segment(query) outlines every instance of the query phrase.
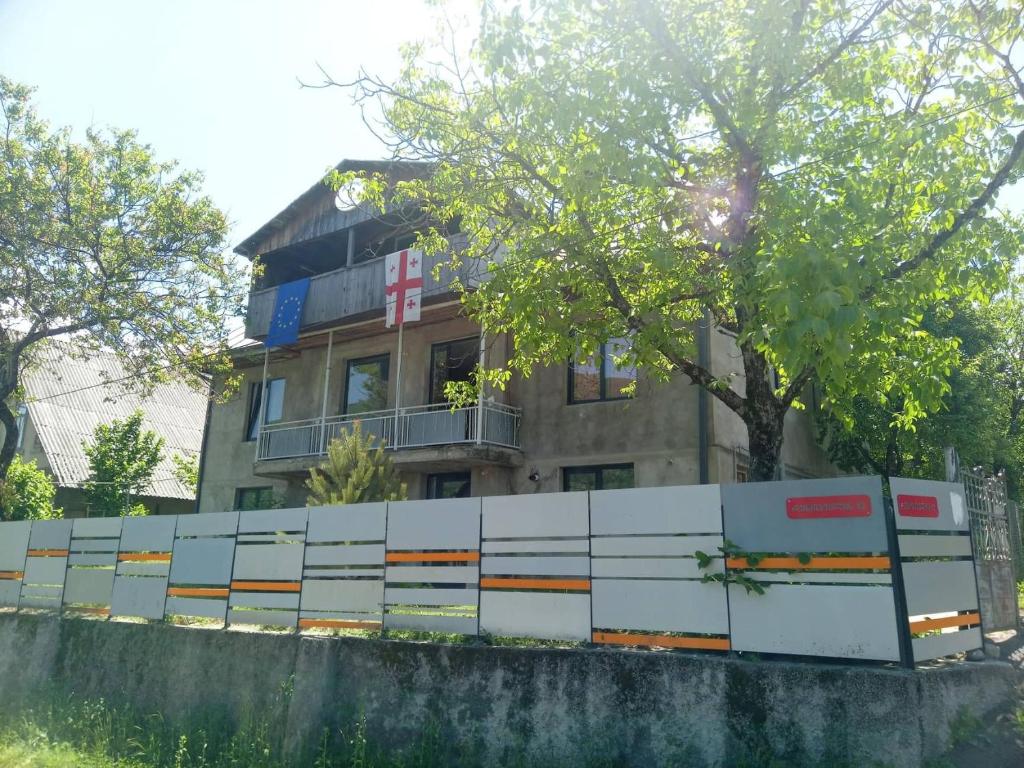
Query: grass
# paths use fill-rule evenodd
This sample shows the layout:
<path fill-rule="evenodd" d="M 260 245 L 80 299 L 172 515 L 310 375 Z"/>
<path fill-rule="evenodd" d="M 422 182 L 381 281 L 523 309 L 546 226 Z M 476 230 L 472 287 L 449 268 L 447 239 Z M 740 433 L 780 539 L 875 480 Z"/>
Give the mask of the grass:
<path fill-rule="evenodd" d="M 450 743 L 435 723 L 428 723 L 410 746 L 399 751 L 369 741 L 365 719 L 358 716 L 349 727 L 335 732 L 325 730 L 318 741 L 301 760 L 284 757 L 281 741 L 290 688 L 282 685 L 278 701 L 259 716 L 246 715 L 239 724 L 229 724 L 222 719 L 198 717 L 187 729 L 173 728 L 158 714 L 141 716 L 101 700 L 85 701 L 54 692 L 37 695 L 34 706 L 18 706 L 13 702 L 2 702 L 8 709 L 0 709 L 0 768 L 448 768 L 468 768 L 485 764 L 471 743 Z M 525 759 L 523 750 L 512 749 L 503 763 L 511 768 L 547 768 Z M 616 762 L 595 750 L 595 757 L 586 764 L 592 768 L 614 768 Z"/>

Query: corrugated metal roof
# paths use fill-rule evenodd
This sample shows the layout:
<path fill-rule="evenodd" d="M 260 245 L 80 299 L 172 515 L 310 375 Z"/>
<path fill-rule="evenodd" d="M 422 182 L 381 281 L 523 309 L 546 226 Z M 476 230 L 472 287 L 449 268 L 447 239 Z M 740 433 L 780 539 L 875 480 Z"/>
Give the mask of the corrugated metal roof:
<path fill-rule="evenodd" d="M 89 468 L 82 442 L 92 442 L 97 425 L 125 418 L 138 409 L 143 411 L 145 426 L 164 438 L 164 457 L 144 495 L 165 498 L 192 499 L 196 495 L 174 477 L 171 456 L 175 454 L 198 458 L 201 448 L 207 404 L 207 392 L 197 392 L 183 382 L 172 382 L 158 386 L 145 398 L 130 389 L 131 378 L 114 354 L 106 352 L 90 353 L 86 360 L 69 354 L 69 342 L 49 343 L 39 351 L 36 361 L 24 374 L 23 379 L 29 416 L 58 485 L 78 487 L 88 478 Z"/>

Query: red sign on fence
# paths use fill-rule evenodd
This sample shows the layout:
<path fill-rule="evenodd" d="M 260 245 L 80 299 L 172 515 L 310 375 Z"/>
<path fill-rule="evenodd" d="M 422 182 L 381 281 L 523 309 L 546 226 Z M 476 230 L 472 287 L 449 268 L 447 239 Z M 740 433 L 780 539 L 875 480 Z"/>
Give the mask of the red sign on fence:
<path fill-rule="evenodd" d="M 941 515 L 937 499 L 932 496 L 926 496 L 901 494 L 897 496 L 897 508 L 900 516 L 911 517 L 937 518 Z"/>
<path fill-rule="evenodd" d="M 787 516 L 792 519 L 805 519 L 867 517 L 871 515 L 871 501 L 869 495 L 840 495 L 797 497 L 787 498 L 786 503 Z"/>

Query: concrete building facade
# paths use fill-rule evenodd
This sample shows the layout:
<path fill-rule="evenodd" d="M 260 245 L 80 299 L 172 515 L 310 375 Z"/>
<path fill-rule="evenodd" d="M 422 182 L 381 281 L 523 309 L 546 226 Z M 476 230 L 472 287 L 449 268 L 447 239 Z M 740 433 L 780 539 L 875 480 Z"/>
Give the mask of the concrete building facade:
<path fill-rule="evenodd" d="M 443 382 L 465 380 L 482 353 L 488 366 L 500 365 L 511 353 L 511 340 L 504 335 L 481 335 L 481 327 L 464 316 L 452 280 L 470 287 L 487 276 L 481 265 L 464 264 L 456 275 L 445 266 L 436 277 L 431 270 L 438 259 L 424 261 L 421 321 L 405 325 L 401 354 L 401 393 L 397 392 L 398 332 L 385 327 L 384 255 L 406 246 L 416 234 L 406 215 L 375 215 L 361 208 L 338 208 L 332 190 L 318 182 L 235 250 L 243 256 L 259 259 L 264 268 L 250 295 L 245 333 L 256 342 L 235 350 L 235 364 L 242 381 L 232 396 L 212 406 L 207 425 L 197 505 L 202 512 L 272 505 L 303 506 L 309 468 L 321 464 L 328 441 L 359 421 L 363 430 L 386 438 L 412 498 L 530 493 L 591 488 L 729 482 L 745 479 L 747 437 L 742 421 L 713 397 L 679 377 L 668 384 L 651 381 L 641 371 L 616 368 L 614 342 L 596 359 L 538 368 L 527 377 L 514 376 L 504 390 L 487 389 L 477 403 L 453 411 L 443 396 Z M 787 416 L 782 473 L 788 477 L 820 477 L 835 473 L 816 443 L 809 415 L 793 411 Z M 311 278 L 296 344 L 264 349 L 278 285 L 306 276 Z M 716 375 L 736 374 L 733 386 L 743 389 L 742 366 L 734 339 L 716 328 L 704 333 L 703 360 Z M 397 178 L 420 171 L 412 165 L 343 161 L 338 169 L 386 172 Z M 636 378 L 635 393 L 624 398 L 619 390 Z"/>

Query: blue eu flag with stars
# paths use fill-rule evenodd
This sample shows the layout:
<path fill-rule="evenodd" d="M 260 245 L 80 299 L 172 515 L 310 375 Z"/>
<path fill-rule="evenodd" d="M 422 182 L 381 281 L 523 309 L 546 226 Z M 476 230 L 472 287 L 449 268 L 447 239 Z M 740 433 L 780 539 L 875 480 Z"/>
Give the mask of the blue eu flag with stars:
<path fill-rule="evenodd" d="M 302 313 L 310 281 L 309 277 L 283 284 L 278 287 L 274 309 L 265 344 L 267 348 L 293 343 L 297 341 Z"/>

